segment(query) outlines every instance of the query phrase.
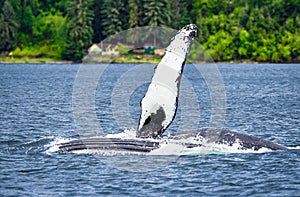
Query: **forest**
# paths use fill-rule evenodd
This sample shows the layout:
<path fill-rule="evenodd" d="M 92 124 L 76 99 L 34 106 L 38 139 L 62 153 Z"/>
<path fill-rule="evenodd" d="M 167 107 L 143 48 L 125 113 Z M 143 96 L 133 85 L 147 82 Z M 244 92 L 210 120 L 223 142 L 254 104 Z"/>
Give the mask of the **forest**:
<path fill-rule="evenodd" d="M 93 43 L 97 43 L 109 36 L 130 28 L 141 26 L 164 26 L 179 29 L 187 24 L 194 23 L 198 26 L 197 40 L 209 53 L 215 61 L 241 61 L 245 60 L 263 62 L 300 62 L 300 0 L 42 0 L 0 0 L 0 57 L 12 55 L 17 58 L 27 57 L 32 58 L 46 57 L 57 60 L 68 60 L 80 62 L 85 54 L 88 47 Z"/>

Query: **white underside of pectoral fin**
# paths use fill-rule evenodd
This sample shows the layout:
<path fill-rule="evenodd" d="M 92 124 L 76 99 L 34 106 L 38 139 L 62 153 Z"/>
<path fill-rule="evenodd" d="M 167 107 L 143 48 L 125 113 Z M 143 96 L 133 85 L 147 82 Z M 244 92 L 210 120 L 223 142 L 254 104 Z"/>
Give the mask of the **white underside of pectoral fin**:
<path fill-rule="evenodd" d="M 145 96 L 142 100 L 141 104 L 142 106 L 142 114 L 140 122 L 144 122 L 146 118 L 152 114 L 156 113 L 157 110 L 161 108 L 164 110 L 165 114 L 166 115 L 165 120 L 162 121 L 162 125 L 164 129 L 170 124 L 175 114 L 176 108 L 176 104 L 177 98 L 175 94 L 170 89 L 159 84 L 157 84 L 151 83 Z M 140 127 L 142 126 L 140 123 Z"/>

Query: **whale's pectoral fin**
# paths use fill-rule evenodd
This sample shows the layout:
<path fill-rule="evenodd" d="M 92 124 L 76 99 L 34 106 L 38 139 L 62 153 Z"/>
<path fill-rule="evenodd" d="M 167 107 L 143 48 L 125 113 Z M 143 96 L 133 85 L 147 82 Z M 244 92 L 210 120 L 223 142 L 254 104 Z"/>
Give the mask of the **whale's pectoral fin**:
<path fill-rule="evenodd" d="M 163 133 L 164 129 L 163 124 L 164 120 L 165 122 L 166 116 L 165 112 L 162 107 L 161 107 L 154 113 L 152 113 L 147 117 L 142 125 L 142 126 L 138 131 L 138 137 L 146 138 L 151 137 L 151 138 L 155 138 Z"/>
<path fill-rule="evenodd" d="M 150 137 L 155 138 L 163 133 L 172 122 L 174 119 L 177 108 L 177 101 L 179 93 L 180 80 L 182 75 L 184 65 L 192 44 L 196 35 L 197 29 L 196 25 L 190 24 L 178 31 L 166 49 L 166 53 L 163 57 L 161 61 L 156 67 L 152 80 L 144 97 L 141 104 L 142 110 L 137 133 L 137 137 Z"/>

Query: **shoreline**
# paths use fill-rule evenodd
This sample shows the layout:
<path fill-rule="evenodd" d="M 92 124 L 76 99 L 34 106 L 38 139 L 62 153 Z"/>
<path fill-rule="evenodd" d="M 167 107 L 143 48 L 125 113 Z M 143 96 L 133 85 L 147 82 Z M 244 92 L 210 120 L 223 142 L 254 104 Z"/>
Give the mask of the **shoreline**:
<path fill-rule="evenodd" d="M 5 58 L 5 59 L 0 58 L 0 64 L 71 64 L 74 62 L 70 61 L 62 60 L 46 59 L 40 59 L 36 58 L 24 59 L 18 58 L 10 59 L 10 60 Z"/>
<path fill-rule="evenodd" d="M 0 58 L 0 65 L 3 64 L 76 64 L 76 62 L 75 62 L 64 60 L 47 59 L 31 58 L 26 59 L 20 58 L 9 59 L 7 58 Z M 104 62 L 96 61 L 84 61 L 78 64 L 108 64 L 106 63 L 113 64 L 157 64 L 160 62 L 160 58 L 150 58 L 142 59 L 123 58 L 119 59 L 115 59 L 114 61 L 108 62 L 102 61 Z M 259 62 L 247 60 L 243 60 L 239 61 L 230 61 L 210 62 L 200 62 L 200 64 L 300 64 L 300 62 L 281 62 L 277 63 L 271 62 Z M 187 62 L 188 65 L 191 62 Z"/>

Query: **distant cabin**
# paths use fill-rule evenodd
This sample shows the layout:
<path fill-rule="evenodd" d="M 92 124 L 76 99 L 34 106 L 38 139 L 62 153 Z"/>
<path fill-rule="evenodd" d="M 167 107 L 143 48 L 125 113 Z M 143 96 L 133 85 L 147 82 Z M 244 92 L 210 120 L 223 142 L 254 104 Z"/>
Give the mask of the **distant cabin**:
<path fill-rule="evenodd" d="M 101 55 L 101 54 L 103 50 L 96 44 L 94 44 L 88 49 L 89 55 Z"/>
<path fill-rule="evenodd" d="M 88 49 L 89 55 L 90 56 L 109 56 L 114 57 L 119 55 L 120 54 L 117 50 L 117 45 L 108 43 L 98 43 L 100 44 L 96 44 L 90 45 L 92 46 Z"/>
<path fill-rule="evenodd" d="M 102 56 L 115 57 L 120 55 L 120 52 L 118 51 L 118 47 L 116 44 L 106 43 L 100 43 L 98 44 L 93 44 L 88 50 L 88 56 L 93 57 Z M 131 46 L 123 45 L 126 46 L 128 49 L 128 53 L 131 54 L 141 55 L 144 54 L 151 54 L 157 56 L 163 56 L 165 53 L 166 49 L 153 46 L 149 43 L 145 43 L 144 47 L 136 48 L 133 47 L 135 46 Z"/>

